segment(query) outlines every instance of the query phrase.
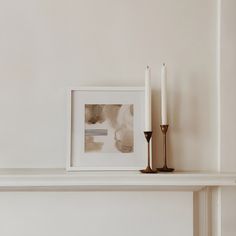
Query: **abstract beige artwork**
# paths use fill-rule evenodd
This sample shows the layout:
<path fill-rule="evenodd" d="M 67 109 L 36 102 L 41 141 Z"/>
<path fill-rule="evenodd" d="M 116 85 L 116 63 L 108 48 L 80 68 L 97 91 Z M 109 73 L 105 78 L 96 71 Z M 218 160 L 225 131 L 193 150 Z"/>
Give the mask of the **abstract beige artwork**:
<path fill-rule="evenodd" d="M 133 121 L 134 111 L 133 104 L 85 104 L 85 120 L 84 141 L 85 139 L 84 148 L 84 152 L 103 153 L 130 153 L 134 152 L 134 142 Z"/>

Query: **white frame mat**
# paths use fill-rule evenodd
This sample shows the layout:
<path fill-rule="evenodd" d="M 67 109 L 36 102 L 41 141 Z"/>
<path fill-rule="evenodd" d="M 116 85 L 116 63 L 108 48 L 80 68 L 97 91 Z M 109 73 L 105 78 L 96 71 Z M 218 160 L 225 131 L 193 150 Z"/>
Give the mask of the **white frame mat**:
<path fill-rule="evenodd" d="M 68 133 L 68 146 L 67 169 L 68 171 L 93 170 L 139 170 L 145 168 L 147 164 L 146 144 L 143 132 L 144 128 L 144 111 L 145 87 L 80 87 L 78 88 L 71 88 L 68 92 L 68 118 L 69 122 Z M 133 104 L 134 110 L 134 116 L 133 120 L 134 124 L 134 149 L 132 153 L 85 153 L 83 148 L 84 146 L 84 123 L 83 121 L 85 112 L 84 107 L 85 104 Z"/>

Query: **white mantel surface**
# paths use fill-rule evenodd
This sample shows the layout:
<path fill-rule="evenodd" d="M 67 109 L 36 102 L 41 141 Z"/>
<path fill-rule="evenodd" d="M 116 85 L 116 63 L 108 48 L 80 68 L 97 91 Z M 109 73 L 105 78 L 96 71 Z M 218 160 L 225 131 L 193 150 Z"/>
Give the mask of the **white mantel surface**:
<path fill-rule="evenodd" d="M 236 186 L 236 173 L 204 172 L 179 172 L 169 173 L 147 174 L 142 174 L 138 172 L 131 171 L 131 172 L 124 171 L 110 172 L 109 171 L 103 172 L 67 172 L 62 169 L 4 169 L 0 171 L 0 190 L 25 190 L 36 189 L 43 190 L 41 189 L 52 190 L 188 190 L 192 191 L 201 189 L 202 187 L 213 186 Z"/>

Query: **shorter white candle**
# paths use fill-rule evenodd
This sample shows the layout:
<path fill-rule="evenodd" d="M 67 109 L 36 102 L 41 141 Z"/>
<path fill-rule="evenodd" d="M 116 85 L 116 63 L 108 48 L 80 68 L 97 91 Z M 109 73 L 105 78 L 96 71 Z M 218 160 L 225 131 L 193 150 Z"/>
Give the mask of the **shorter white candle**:
<path fill-rule="evenodd" d="M 163 64 L 161 72 L 161 111 L 162 125 L 166 125 L 168 124 L 167 115 L 167 83 L 166 85 L 167 81 L 167 77 L 166 66 L 167 65 Z"/>
<path fill-rule="evenodd" d="M 151 71 L 148 65 L 145 71 L 145 131 L 150 131 L 152 130 L 151 125 Z"/>

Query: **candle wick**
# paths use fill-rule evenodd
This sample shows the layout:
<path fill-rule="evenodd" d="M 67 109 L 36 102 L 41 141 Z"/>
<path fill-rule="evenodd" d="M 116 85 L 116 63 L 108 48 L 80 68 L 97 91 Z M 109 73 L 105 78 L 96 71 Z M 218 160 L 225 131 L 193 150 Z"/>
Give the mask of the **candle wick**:
<path fill-rule="evenodd" d="M 165 66 L 165 63 L 163 63 L 163 66 Z"/>
<path fill-rule="evenodd" d="M 147 69 L 149 69 L 149 66 L 147 66 Z"/>

